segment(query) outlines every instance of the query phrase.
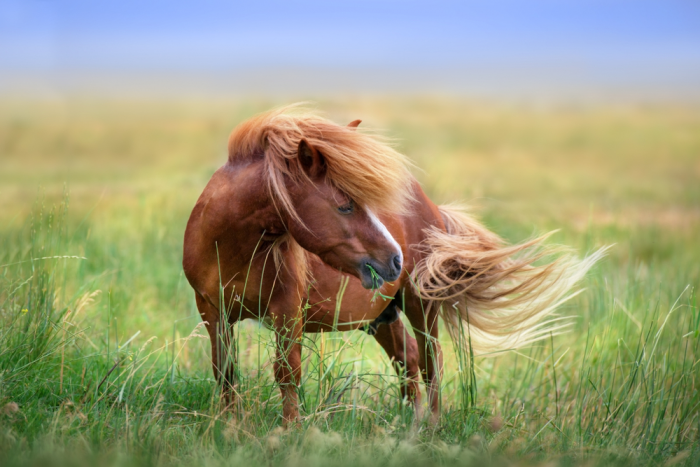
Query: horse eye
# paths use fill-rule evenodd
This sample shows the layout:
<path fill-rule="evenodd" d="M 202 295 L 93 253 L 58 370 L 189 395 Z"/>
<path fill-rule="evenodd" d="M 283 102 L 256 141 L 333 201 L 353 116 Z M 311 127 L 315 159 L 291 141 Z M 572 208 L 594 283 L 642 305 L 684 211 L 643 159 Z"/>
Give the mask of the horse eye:
<path fill-rule="evenodd" d="M 348 202 L 348 203 L 337 208 L 338 210 L 341 214 L 350 214 L 352 213 L 354 209 L 354 205 L 352 201 Z"/>

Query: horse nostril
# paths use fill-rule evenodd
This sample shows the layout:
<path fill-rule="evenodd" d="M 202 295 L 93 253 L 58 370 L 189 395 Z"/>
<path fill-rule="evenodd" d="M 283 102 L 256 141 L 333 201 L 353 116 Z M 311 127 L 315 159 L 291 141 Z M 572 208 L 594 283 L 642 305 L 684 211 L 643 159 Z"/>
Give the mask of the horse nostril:
<path fill-rule="evenodd" d="M 400 255 L 395 255 L 393 258 L 393 264 L 396 270 L 399 271 L 401 270 L 402 264 L 401 258 Z"/>

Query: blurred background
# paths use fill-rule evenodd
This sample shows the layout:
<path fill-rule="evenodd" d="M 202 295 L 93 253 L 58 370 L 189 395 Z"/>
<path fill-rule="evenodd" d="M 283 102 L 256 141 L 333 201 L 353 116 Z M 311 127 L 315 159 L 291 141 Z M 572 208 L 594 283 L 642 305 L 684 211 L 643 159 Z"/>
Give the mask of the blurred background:
<path fill-rule="evenodd" d="M 662 299 L 671 300 L 700 277 L 696 240 L 700 235 L 700 2 L 679 0 L 379 1 L 320 2 L 132 1 L 0 0 L 0 233 L 6 238 L 3 265 L 26 256 L 32 214 L 68 197 L 69 238 L 56 254 L 87 257 L 66 288 L 112 290 L 110 314 L 121 316 L 124 333 L 141 330 L 144 336 L 172 334 L 173 322 L 194 315 L 192 295 L 180 269 L 182 237 L 188 214 L 214 170 L 224 163 L 227 137 L 234 125 L 261 111 L 303 99 L 340 124 L 361 118 L 363 128 L 382 128 L 417 165 L 416 175 L 435 202 L 465 201 L 494 230 L 514 242 L 556 227 L 563 229 L 554 240 L 585 251 L 604 244 L 617 243 L 610 260 L 617 272 L 649 267 L 669 282 Z M 107 300 L 100 301 L 97 316 L 106 317 Z M 178 323 L 184 335 L 197 321 Z"/>
<path fill-rule="evenodd" d="M 0 88 L 2 92 L 40 97 L 60 97 L 68 94 L 124 96 L 313 96 L 349 93 L 404 95 L 429 93 L 497 98 L 643 100 L 699 98 L 700 73 L 700 4 L 691 0 L 625 0 L 439 1 L 358 0 L 349 2 L 285 1 L 230 2 L 138 1 L 102 2 L 76 1 L 2 0 L 0 10 Z"/>

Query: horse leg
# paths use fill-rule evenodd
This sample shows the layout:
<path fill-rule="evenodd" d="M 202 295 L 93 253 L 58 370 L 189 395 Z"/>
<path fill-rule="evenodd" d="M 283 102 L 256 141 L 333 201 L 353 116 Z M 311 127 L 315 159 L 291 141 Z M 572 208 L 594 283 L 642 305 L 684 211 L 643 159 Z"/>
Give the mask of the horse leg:
<path fill-rule="evenodd" d="M 214 376 L 222 388 L 222 399 L 226 409 L 232 409 L 236 398 L 235 355 L 233 347 L 232 324 L 227 320 L 222 320 L 220 312 L 198 293 L 195 293 L 197 307 L 203 321 L 209 334 L 211 343 L 212 365 Z"/>
<path fill-rule="evenodd" d="M 388 325 L 378 328 L 374 336 L 377 341 L 382 347 L 390 358 L 395 369 L 401 378 L 401 396 L 412 403 L 417 420 L 421 418 L 421 396 L 419 386 L 419 367 L 418 363 L 419 357 L 418 347 L 416 341 L 407 331 L 401 320 L 399 319 Z"/>
<path fill-rule="evenodd" d="M 372 322 L 364 326 L 363 329 L 368 334 L 372 336 L 375 335 L 380 325 L 385 324 L 391 324 L 400 318 L 400 310 L 403 306 L 403 302 L 399 291 L 382 313 Z"/>
<path fill-rule="evenodd" d="M 415 332 L 419 356 L 419 364 L 426 387 L 428 402 L 431 413 L 430 420 L 431 424 L 437 422 L 440 412 L 440 379 L 442 374 L 443 360 L 441 349 L 438 339 L 438 309 L 432 309 L 426 314 L 419 298 L 407 290 L 405 301 L 405 307 L 404 312 L 409 320 Z"/>
<path fill-rule="evenodd" d="M 277 343 L 277 353 L 274 365 L 275 378 L 280 387 L 283 403 L 283 415 L 285 425 L 296 422 L 299 417 L 297 387 L 301 378 L 301 346 L 302 322 L 300 314 L 289 315 L 283 313 L 275 315 L 274 323 Z"/>

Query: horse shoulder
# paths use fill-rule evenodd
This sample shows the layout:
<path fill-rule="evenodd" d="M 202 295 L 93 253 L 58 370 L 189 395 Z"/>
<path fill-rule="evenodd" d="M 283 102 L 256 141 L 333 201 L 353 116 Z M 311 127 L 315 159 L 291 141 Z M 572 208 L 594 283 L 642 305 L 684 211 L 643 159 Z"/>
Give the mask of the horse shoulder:
<path fill-rule="evenodd" d="M 256 207 L 255 197 L 260 185 L 255 179 L 255 171 L 248 167 L 233 167 L 227 164 L 215 172 L 197 201 L 190 216 L 185 231 L 183 257 L 183 268 L 188 281 L 197 291 L 207 287 L 213 282 L 218 283 L 221 263 L 226 263 L 228 269 L 237 267 L 237 263 L 246 261 L 246 254 L 248 259 L 255 244 L 257 233 L 252 231 L 256 219 L 254 211 Z"/>

